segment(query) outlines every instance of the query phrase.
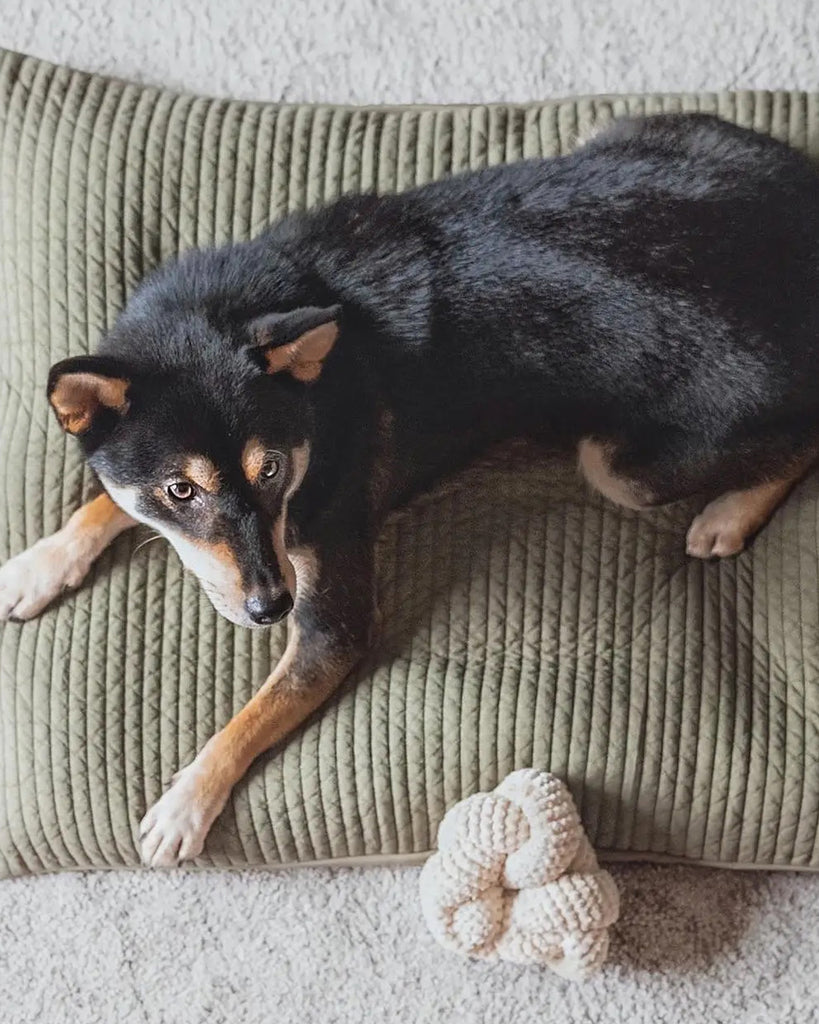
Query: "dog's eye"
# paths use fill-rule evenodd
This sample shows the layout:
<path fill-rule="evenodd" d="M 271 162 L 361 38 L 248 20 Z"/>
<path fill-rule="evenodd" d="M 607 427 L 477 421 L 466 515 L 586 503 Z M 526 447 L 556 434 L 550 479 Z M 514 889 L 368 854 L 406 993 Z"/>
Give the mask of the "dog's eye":
<path fill-rule="evenodd" d="M 168 493 L 174 500 L 182 502 L 189 501 L 194 495 L 194 489 L 192 485 L 185 481 L 178 481 L 169 485 L 167 489 Z"/>
<path fill-rule="evenodd" d="M 270 457 L 265 460 L 260 471 L 260 477 L 266 480 L 270 480 L 276 477 L 280 470 L 280 460 L 276 458 Z"/>

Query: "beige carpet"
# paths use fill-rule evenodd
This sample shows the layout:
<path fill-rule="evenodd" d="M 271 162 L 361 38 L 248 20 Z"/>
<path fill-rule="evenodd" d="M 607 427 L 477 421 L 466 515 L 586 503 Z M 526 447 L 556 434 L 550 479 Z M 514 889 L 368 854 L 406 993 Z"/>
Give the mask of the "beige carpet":
<path fill-rule="evenodd" d="M 578 986 L 539 970 L 468 962 L 438 949 L 425 932 L 416 899 L 417 869 L 318 870 L 235 874 L 203 873 L 71 875 L 2 884 L 0 895 L 0 1017 L 4 1024 L 205 1024 L 336 1024 L 427 1024 L 644 1024 L 810 1024 L 819 1018 L 819 877 L 624 866 L 615 869 L 625 906 L 606 972 Z"/>
<path fill-rule="evenodd" d="M 461 1024 L 723 1024 L 811 1024 L 819 1021 L 819 876 L 754 874 L 639 866 L 616 868 L 624 910 L 606 972 L 584 985 L 572 986 L 538 970 L 468 963 L 436 949 L 423 929 L 416 896 L 417 868 L 279 872 L 70 875 L 0 883 L 0 1024 L 320 1024 L 457 1022 Z M 680 0 L 672 5 L 640 0 L 272 0 L 22 0 L 0 0 L 0 44 L 87 68 L 196 90 L 273 99 L 366 102 L 522 100 L 572 92 L 755 87 L 819 89 L 819 10 L 815 0 Z"/>

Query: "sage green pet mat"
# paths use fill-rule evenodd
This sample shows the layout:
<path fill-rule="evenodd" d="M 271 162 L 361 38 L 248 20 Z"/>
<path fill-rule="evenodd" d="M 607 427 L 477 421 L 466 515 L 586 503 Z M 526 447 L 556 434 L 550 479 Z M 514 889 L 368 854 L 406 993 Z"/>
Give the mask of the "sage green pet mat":
<path fill-rule="evenodd" d="M 683 537 L 691 510 L 679 508 L 636 517 L 584 492 L 571 467 L 514 445 L 392 516 L 379 551 L 384 638 L 359 676 L 281 748 L 255 765 L 215 827 L 200 863 L 237 866 L 422 853 L 433 846 L 438 824 L 449 805 L 523 765 L 549 769 L 569 781 L 594 844 L 604 851 L 732 864 L 819 868 L 819 550 L 817 477 L 805 480 L 748 552 L 735 560 L 710 565 L 685 558 Z M 62 437 L 42 392 L 51 362 L 92 348 L 142 274 L 184 248 L 250 236 L 274 218 L 357 189 L 397 190 L 472 166 L 564 152 L 594 121 L 628 113 L 687 109 L 712 111 L 819 153 L 819 101 L 803 94 L 715 94 L 587 99 L 516 106 L 389 108 L 286 106 L 213 101 L 127 84 L 5 52 L 0 62 L 0 559 L 57 529 L 90 490 L 77 445 Z M 0 874 L 14 875 L 68 868 L 136 865 L 135 834 L 140 817 L 172 775 L 246 701 L 283 648 L 283 630 L 246 632 L 219 618 L 164 543 L 138 532 L 119 539 L 80 590 L 34 622 L 4 626 L 0 645 Z"/>

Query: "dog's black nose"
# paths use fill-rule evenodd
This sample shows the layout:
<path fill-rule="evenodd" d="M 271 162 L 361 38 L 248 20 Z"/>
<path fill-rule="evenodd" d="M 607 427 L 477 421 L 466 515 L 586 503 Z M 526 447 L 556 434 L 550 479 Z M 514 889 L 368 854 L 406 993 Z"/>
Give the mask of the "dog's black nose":
<path fill-rule="evenodd" d="M 248 614 L 254 623 L 260 625 L 268 625 L 277 622 L 289 613 L 293 606 L 293 598 L 287 590 L 277 595 L 273 595 L 265 592 L 254 594 L 246 600 L 245 605 Z"/>

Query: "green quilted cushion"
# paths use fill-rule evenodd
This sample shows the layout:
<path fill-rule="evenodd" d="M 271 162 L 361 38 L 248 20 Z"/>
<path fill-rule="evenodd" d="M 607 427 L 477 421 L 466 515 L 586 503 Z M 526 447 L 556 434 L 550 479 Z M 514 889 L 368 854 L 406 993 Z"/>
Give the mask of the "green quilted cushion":
<path fill-rule="evenodd" d="M 357 677 L 287 743 L 252 767 L 214 829 L 200 862 L 223 865 L 271 864 L 428 851 L 443 813 L 453 802 L 522 766 L 549 768 L 569 781 L 595 845 L 613 853 L 739 864 L 819 867 L 819 558 L 817 477 L 805 480 L 749 551 L 734 561 L 704 565 L 682 553 L 689 508 L 636 516 L 586 494 L 571 468 L 515 445 L 392 516 L 380 547 L 380 588 L 386 634 Z M 603 98 L 509 107 L 337 108 L 214 101 L 143 88 L 5 52 L 0 63 L 0 560 L 59 527 L 92 485 L 75 444 L 63 437 L 48 410 L 42 387 L 52 360 L 91 350 L 141 276 L 159 261 L 191 246 L 249 237 L 279 215 L 358 189 L 397 190 L 469 167 L 565 151 L 592 122 L 631 112 L 690 109 L 710 110 L 819 154 L 819 102 L 814 95 L 757 93 Z M 6 624 L 0 637 L 0 874 L 13 875 L 66 868 L 136 865 L 136 824 L 164 784 L 249 697 L 283 647 L 283 630 L 244 632 L 218 617 L 168 548 L 135 531 L 105 554 L 82 589 L 30 624 Z"/>

